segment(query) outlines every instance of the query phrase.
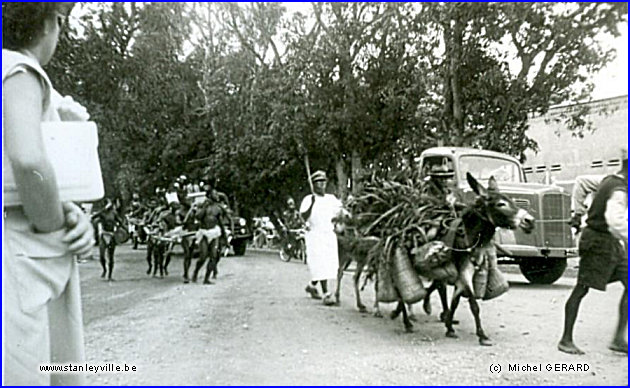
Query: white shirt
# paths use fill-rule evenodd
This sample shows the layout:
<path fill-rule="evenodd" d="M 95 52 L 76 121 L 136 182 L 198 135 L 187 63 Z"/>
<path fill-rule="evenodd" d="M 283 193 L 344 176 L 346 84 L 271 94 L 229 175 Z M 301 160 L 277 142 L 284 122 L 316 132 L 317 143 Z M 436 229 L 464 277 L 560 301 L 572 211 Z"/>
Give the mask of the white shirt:
<path fill-rule="evenodd" d="M 333 194 L 326 194 L 322 196 L 317 195 L 310 216 L 306 221 L 309 230 L 315 232 L 334 232 L 334 225 L 332 221 L 342 210 L 342 203 Z M 301 203 L 300 209 L 300 213 L 306 212 L 311 205 L 312 195 L 307 195 Z"/>
<path fill-rule="evenodd" d="M 586 215 L 588 208 L 586 201 L 589 196 L 595 192 L 602 181 L 607 175 L 583 175 L 576 178 L 572 194 L 573 204 L 573 209 L 577 214 Z"/>
<path fill-rule="evenodd" d="M 606 210 L 604 216 L 610 232 L 614 236 L 622 240 L 627 244 L 628 238 L 628 224 L 627 201 L 627 192 L 620 190 L 615 190 L 611 195 L 606 204 Z"/>

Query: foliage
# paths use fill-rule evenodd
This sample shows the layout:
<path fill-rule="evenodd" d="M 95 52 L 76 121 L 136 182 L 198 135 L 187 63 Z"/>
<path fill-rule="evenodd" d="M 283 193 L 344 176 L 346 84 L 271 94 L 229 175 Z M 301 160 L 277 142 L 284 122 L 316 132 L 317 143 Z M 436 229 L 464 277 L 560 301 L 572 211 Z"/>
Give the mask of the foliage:
<path fill-rule="evenodd" d="M 229 194 L 237 210 L 248 216 L 279 213 L 288 195 L 299 201 L 309 190 L 305 165 L 327 171 L 338 194 L 344 197 L 348 186 L 356 192 L 361 181 L 368 175 L 387 175 L 402 168 L 413 168 L 415 156 L 426 147 L 442 144 L 481 147 L 518 155 L 537 145 L 526 136 L 528 114 L 543 114 L 554 104 L 587 100 L 592 88 L 588 77 L 609 62 L 615 55 L 597 40 L 603 35 L 618 35 L 618 24 L 627 20 L 627 3 L 313 3 L 309 12 L 289 15 L 280 3 L 91 3 L 73 12 L 80 16 L 63 35 L 53 61 L 47 69 L 56 88 L 85 105 L 99 127 L 100 152 L 107 194 L 127 196 L 134 190 L 150 196 L 156 186 L 165 186 L 183 173 L 194 179 L 213 177 L 219 189 Z M 580 109 L 564 118 L 575 135 L 590 129 Z"/>

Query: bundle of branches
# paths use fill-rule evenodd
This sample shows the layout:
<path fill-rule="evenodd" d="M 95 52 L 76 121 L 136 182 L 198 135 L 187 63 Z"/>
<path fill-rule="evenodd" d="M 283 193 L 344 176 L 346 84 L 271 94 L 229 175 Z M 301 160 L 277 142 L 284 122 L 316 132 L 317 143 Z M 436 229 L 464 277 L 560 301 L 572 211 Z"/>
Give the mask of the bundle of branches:
<path fill-rule="evenodd" d="M 403 179 L 389 180 L 376 178 L 365 184 L 362 192 L 348 202 L 348 206 L 353 217 L 347 223 L 357 231 L 358 236 L 371 236 L 378 237 L 380 249 L 372 251 L 371 264 L 378 264 L 373 261 L 378 260 L 388 267 L 395 246 L 406 248 L 408 252 L 438 238 L 448 231 L 450 223 L 455 219 L 456 215 L 450 206 L 441 198 L 425 194 L 423 188 L 424 182 L 405 177 Z"/>

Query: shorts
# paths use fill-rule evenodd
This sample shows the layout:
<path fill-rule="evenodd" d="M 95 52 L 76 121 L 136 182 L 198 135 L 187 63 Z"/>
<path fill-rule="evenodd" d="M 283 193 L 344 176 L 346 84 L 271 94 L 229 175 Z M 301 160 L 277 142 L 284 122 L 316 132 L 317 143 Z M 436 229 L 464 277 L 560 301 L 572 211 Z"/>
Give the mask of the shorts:
<path fill-rule="evenodd" d="M 596 231 L 587 227 L 582 233 L 579 244 L 579 253 L 580 259 L 578 275 L 578 284 L 587 287 L 596 289 L 602 291 L 606 291 L 606 285 L 616 281 L 620 281 L 627 287 L 628 265 L 627 253 L 623 246 L 618 240 L 608 233 L 604 233 Z"/>

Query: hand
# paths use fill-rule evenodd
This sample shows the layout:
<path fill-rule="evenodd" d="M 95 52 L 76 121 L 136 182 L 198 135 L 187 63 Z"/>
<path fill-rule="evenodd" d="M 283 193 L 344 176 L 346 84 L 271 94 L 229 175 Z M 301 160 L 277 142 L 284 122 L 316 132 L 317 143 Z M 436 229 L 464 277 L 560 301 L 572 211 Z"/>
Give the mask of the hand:
<path fill-rule="evenodd" d="M 576 229 L 576 232 L 579 232 L 581 228 L 582 220 L 582 215 L 578 213 L 575 213 L 571 219 L 570 218 L 569 224 L 571 227 Z"/>
<path fill-rule="evenodd" d="M 62 121 L 85 121 L 89 120 L 90 116 L 87 111 L 87 109 L 80 104 L 73 100 L 72 96 L 66 96 L 61 99 L 57 108 L 58 113 Z"/>
<path fill-rule="evenodd" d="M 94 238 L 94 231 L 88 217 L 78 206 L 71 202 L 63 202 L 62 207 L 64 212 L 65 226 L 68 231 L 67 232 L 62 239 L 63 242 L 68 244 L 71 253 L 81 256 L 86 256 L 90 254 L 91 250 L 95 243 Z"/>

